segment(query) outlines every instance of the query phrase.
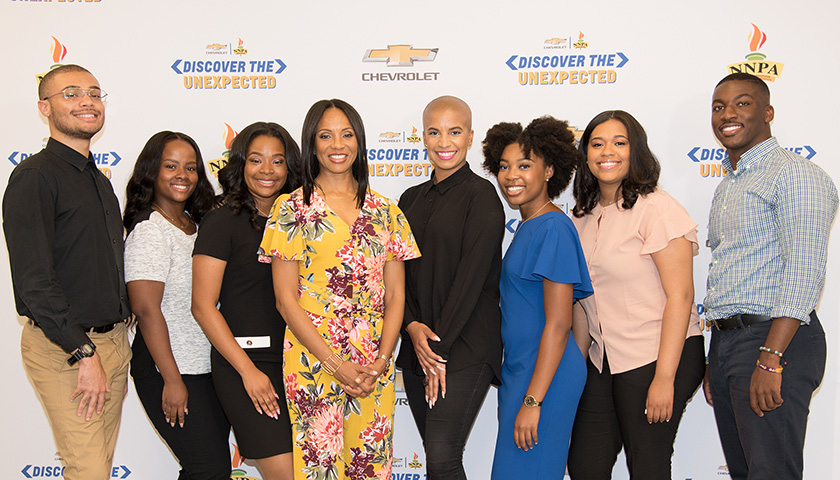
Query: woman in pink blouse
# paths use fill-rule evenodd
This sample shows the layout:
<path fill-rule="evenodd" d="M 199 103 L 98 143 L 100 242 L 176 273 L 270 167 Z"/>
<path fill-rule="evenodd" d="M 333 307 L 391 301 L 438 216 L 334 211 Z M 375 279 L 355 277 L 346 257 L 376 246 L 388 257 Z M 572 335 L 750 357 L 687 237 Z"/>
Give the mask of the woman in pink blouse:
<path fill-rule="evenodd" d="M 631 479 L 670 479 L 674 439 L 682 412 L 699 385 L 704 373 L 704 343 L 693 298 L 692 256 L 698 249 L 696 224 L 677 201 L 657 186 L 661 166 L 648 147 L 646 133 L 636 119 L 626 112 L 617 110 L 599 113 L 585 129 L 579 148 L 583 155 L 574 180 L 574 223 L 580 236 L 595 294 L 575 304 L 575 322 L 582 331 L 587 323 L 591 341 L 582 341 L 581 350 L 589 349 L 588 375 L 573 429 L 568 467 L 572 479 L 609 479 L 619 451 L 624 447 Z"/>

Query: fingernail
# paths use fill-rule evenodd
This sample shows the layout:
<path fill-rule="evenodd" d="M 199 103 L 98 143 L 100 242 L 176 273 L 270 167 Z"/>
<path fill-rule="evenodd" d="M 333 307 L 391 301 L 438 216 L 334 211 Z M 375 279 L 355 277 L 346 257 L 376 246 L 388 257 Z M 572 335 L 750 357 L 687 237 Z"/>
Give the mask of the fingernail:
<path fill-rule="evenodd" d="M 445 399 L 445 392 L 446 391 L 442 392 L 442 398 Z"/>
<path fill-rule="evenodd" d="M 435 341 L 440 341 L 440 337 L 437 336 L 437 335 L 432 339 Z"/>
<path fill-rule="evenodd" d="M 440 365 L 438 365 L 437 368 L 443 371 L 445 371 L 445 367 L 444 367 Z"/>

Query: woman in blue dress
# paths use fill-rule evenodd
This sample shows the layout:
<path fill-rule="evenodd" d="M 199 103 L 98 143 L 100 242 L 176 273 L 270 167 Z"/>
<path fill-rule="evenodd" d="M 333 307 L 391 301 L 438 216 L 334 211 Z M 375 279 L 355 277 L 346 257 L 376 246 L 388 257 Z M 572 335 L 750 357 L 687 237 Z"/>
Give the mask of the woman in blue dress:
<path fill-rule="evenodd" d="M 519 208 L 522 219 L 503 260 L 500 286 L 504 351 L 501 386 L 498 393 L 499 427 L 492 473 L 492 479 L 531 478 L 553 478 L 565 469 L 571 431 L 578 402 L 586 380 L 585 360 L 572 334 L 572 306 L 574 301 L 592 294 L 591 283 L 577 233 L 570 219 L 550 201 L 569 185 L 578 157 L 573 136 L 565 122 L 546 116 L 534 120 L 523 130 L 519 123 L 500 123 L 490 129 L 484 142 L 485 168 L 496 176 L 501 191 L 510 204 Z"/>

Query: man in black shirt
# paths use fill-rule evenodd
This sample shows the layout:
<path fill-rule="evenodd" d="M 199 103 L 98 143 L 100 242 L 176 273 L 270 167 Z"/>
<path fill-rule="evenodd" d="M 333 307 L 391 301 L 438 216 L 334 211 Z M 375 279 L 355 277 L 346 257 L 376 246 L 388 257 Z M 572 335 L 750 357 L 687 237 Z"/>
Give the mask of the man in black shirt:
<path fill-rule="evenodd" d="M 104 93 L 90 71 L 75 65 L 65 65 L 50 71 L 40 82 L 38 109 L 48 119 L 50 138 L 45 149 L 20 163 L 11 174 L 3 200 L 3 226 L 8 248 L 17 312 L 28 319 L 22 335 L 21 348 L 25 369 L 47 414 L 59 452 L 66 465 L 63 477 L 68 480 L 104 480 L 109 478 L 125 390 L 130 353 L 124 321 L 130 314 L 123 274 L 123 233 L 119 204 L 109 181 L 96 167 L 90 152 L 91 139 L 104 125 Z"/>

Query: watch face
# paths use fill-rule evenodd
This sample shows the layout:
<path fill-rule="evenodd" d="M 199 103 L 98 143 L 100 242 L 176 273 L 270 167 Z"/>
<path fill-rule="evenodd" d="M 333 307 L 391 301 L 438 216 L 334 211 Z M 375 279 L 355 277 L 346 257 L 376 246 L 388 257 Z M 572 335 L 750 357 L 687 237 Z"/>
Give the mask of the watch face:
<path fill-rule="evenodd" d="M 89 344 L 85 344 L 80 347 L 80 351 L 83 355 L 87 356 L 91 356 L 93 355 L 95 351 L 94 347 Z"/>
<path fill-rule="evenodd" d="M 524 404 L 529 407 L 534 407 L 539 405 L 539 404 L 533 396 L 529 395 L 524 398 Z"/>

